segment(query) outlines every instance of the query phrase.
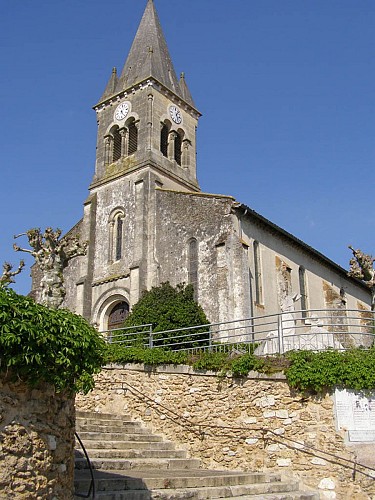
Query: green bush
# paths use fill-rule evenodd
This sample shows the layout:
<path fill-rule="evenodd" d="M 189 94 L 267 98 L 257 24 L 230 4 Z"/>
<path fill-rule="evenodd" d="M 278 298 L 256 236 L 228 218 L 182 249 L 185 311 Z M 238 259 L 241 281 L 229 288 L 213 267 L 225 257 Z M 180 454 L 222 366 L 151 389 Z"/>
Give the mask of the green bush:
<path fill-rule="evenodd" d="M 291 386 L 303 390 L 313 390 L 317 392 L 335 387 L 349 388 L 355 390 L 373 390 L 375 387 L 375 347 L 368 350 L 354 349 L 342 352 L 335 350 L 329 350 L 320 352 L 304 351 L 295 351 L 285 354 L 290 362 L 290 366 L 285 371 L 288 382 Z"/>
<path fill-rule="evenodd" d="M 12 290 L 0 287 L 0 372 L 7 373 L 12 377 L 21 379 L 33 387 L 41 382 L 47 382 L 55 386 L 56 391 L 87 392 L 93 387 L 93 374 L 99 372 L 102 365 L 105 345 L 99 333 L 82 318 L 66 310 L 55 310 L 35 303 L 31 298 L 18 295 Z"/>
<path fill-rule="evenodd" d="M 157 347 L 164 346 L 169 343 L 184 342 L 180 347 L 185 348 L 204 345 L 208 345 L 209 335 L 208 327 L 204 327 L 175 333 L 162 334 L 158 334 L 158 332 L 208 324 L 209 322 L 202 308 L 194 299 L 194 288 L 190 285 L 178 285 L 175 289 L 167 282 L 158 287 L 154 287 L 149 291 L 145 291 L 138 303 L 134 305 L 131 312 L 124 322 L 124 327 L 131 327 L 146 324 L 152 324 L 153 334 L 153 345 Z M 148 334 L 147 331 L 134 337 L 140 344 L 148 344 Z M 183 339 L 176 338 L 183 335 Z"/>

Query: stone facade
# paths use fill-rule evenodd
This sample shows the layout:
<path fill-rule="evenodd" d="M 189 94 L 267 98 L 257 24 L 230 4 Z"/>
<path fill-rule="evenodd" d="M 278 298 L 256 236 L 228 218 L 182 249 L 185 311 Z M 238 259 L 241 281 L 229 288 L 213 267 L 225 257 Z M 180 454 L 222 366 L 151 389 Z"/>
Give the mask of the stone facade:
<path fill-rule="evenodd" d="M 357 474 L 356 481 L 352 480 L 352 470 L 339 466 L 325 452 L 333 453 L 340 458 L 354 460 L 354 451 L 345 445 L 343 435 L 335 430 L 332 395 L 308 396 L 292 391 L 282 375 L 270 377 L 254 373 L 246 379 L 241 381 L 228 377 L 221 379 L 209 373 L 196 373 L 189 367 L 160 367 L 156 369 L 145 369 L 141 366 L 128 365 L 124 367 L 107 367 L 97 378 L 95 391 L 86 396 L 77 396 L 77 409 L 90 411 L 129 414 L 135 419 L 143 422 L 154 431 L 177 443 L 179 447 L 186 449 L 192 457 L 202 458 L 204 467 L 242 470 L 283 472 L 287 475 L 297 475 L 305 485 L 321 492 L 321 498 L 366 500 L 375 498 L 374 480 Z M 306 445 L 323 451 L 323 453 L 310 455 L 301 451 Z M 267 429 L 275 433 L 271 436 L 267 435 Z M 215 429 L 208 426 L 220 426 Z"/>
<path fill-rule="evenodd" d="M 3 376 L 0 379 L 0 499 L 34 499 L 69 500 L 73 499 L 74 444 L 75 412 L 74 400 L 62 394 L 56 394 L 52 387 L 45 385 L 32 389 L 20 382 L 12 383 Z"/>

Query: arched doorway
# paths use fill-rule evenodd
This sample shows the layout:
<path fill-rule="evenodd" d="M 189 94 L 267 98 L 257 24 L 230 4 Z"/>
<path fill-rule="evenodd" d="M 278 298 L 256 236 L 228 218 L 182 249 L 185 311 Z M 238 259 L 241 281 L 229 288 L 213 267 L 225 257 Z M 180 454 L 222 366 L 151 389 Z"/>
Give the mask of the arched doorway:
<path fill-rule="evenodd" d="M 110 312 L 108 316 L 108 322 L 107 329 L 112 330 L 120 328 L 123 326 L 123 323 L 129 313 L 129 304 L 125 300 L 114 305 Z"/>

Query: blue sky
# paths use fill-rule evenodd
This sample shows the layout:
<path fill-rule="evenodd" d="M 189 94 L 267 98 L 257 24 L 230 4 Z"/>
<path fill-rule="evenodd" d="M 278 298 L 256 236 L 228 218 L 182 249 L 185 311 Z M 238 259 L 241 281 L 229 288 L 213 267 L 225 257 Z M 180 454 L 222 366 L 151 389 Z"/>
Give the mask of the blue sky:
<path fill-rule="evenodd" d="M 184 71 L 195 102 L 202 115 L 198 131 L 198 174 L 202 191 L 232 195 L 346 268 L 350 257 L 349 244 L 375 254 L 374 183 L 375 131 L 374 48 L 375 2 L 371 0 L 187 0 L 154 0 L 177 73 Z M 91 108 L 101 96 L 113 66 L 122 68 L 147 0 L 59 0 L 2 0 L 0 23 L 0 107 L 2 118 L 0 125 L 1 176 L 0 263 L 7 261 L 17 264 L 22 255 L 12 251 L 13 235 L 34 227 L 58 226 L 65 232 L 82 217 L 82 207 L 94 170 L 96 131 L 95 113 Z M 30 288 L 29 269 L 18 277 L 15 290 L 26 294 Z"/>

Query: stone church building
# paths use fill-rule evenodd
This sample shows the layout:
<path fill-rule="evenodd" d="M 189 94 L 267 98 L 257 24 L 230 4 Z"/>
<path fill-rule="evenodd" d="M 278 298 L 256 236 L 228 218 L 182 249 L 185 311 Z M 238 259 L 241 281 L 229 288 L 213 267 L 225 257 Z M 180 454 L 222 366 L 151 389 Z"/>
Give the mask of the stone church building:
<path fill-rule="evenodd" d="M 281 312 L 286 297 L 294 297 L 296 309 L 344 308 L 369 310 L 370 292 L 361 282 L 347 277 L 346 271 L 323 255 L 230 196 L 203 193 L 198 184 L 196 170 L 196 132 L 200 114 L 195 105 L 183 75 L 177 78 L 153 2 L 149 0 L 124 67 L 119 75 L 114 69 L 102 96 L 95 108 L 98 124 L 97 149 L 95 171 L 84 206 L 83 218 L 69 232 L 89 241 L 87 255 L 74 258 L 65 271 L 66 295 L 64 306 L 84 316 L 102 331 L 121 325 L 124 317 L 141 296 L 142 291 L 167 281 L 174 285 L 184 282 L 193 284 L 197 298 L 211 323 Z M 34 279 L 34 291 L 38 292 L 37 279 Z"/>

